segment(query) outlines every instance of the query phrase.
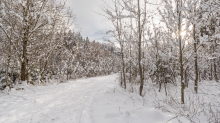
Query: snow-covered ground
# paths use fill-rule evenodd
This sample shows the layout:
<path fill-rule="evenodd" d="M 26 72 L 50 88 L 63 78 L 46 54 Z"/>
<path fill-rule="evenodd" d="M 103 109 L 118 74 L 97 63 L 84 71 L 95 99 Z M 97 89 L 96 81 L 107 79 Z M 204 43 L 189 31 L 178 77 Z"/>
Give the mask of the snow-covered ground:
<path fill-rule="evenodd" d="M 142 106 L 136 102 L 135 103 L 125 95 L 124 95 L 118 91 L 122 91 L 126 94 L 124 90 L 116 90 L 115 87 L 117 87 L 116 76 L 118 75 L 112 75 L 108 76 L 85 79 L 82 79 L 74 81 L 71 81 L 57 85 L 43 86 L 29 86 L 22 90 L 17 91 L 13 90 L 9 94 L 1 93 L 0 96 L 0 123 L 51 123 L 49 122 L 58 123 L 146 123 L 146 118 L 150 123 L 168 120 L 170 116 L 163 115 L 160 111 Z"/>
<path fill-rule="evenodd" d="M 59 123 L 77 123 L 91 121 L 91 116 L 90 108 L 91 110 L 91 105 L 96 95 L 102 87 L 106 86 L 110 82 L 114 81 L 116 75 L 112 75 L 112 76 L 92 78 L 88 79 L 82 79 L 75 81 L 71 81 L 66 83 L 62 83 L 58 85 L 42 86 L 37 87 L 31 86 L 25 88 L 25 90 L 13 91 L 9 94 L 0 94 L 0 123 L 48 123 L 52 122 Z"/>
<path fill-rule="evenodd" d="M 143 98 L 134 93 L 129 93 L 120 87 L 119 86 L 117 80 L 117 74 L 107 76 L 76 80 L 63 83 L 57 85 L 41 86 L 29 86 L 25 87 L 25 90 L 13 90 L 8 94 L 4 93 L 0 93 L 0 123 L 165 123 L 169 121 L 168 123 L 178 123 L 179 120 L 173 119 L 177 114 L 172 113 L 167 113 L 160 111 L 164 108 L 162 106 L 167 104 L 162 104 L 160 109 L 154 109 L 155 103 L 155 94 L 157 94 L 159 99 L 159 94 L 164 95 L 164 93 L 159 93 L 155 91 L 151 91 L 154 89 L 145 86 L 145 91 L 150 91 L 146 93 L 145 98 Z M 185 123 L 190 123 L 190 121 L 183 118 L 180 120 Z"/>

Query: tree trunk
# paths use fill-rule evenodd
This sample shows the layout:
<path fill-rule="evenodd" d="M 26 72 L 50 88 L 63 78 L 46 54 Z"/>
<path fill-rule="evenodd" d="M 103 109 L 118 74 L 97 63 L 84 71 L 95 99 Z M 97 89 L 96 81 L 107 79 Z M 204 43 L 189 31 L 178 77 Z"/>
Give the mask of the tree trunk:
<path fill-rule="evenodd" d="M 131 75 L 132 73 L 132 69 L 131 65 L 132 67 L 131 54 L 131 44 L 130 47 L 130 73 L 129 77 L 130 75 L 129 81 L 131 85 L 131 81 L 132 77 Z"/>
<path fill-rule="evenodd" d="M 143 86 L 144 85 L 143 80 L 142 70 L 141 59 L 141 52 L 142 54 L 141 49 L 141 33 L 142 35 L 141 30 L 141 19 L 140 4 L 140 0 L 138 0 L 138 29 L 139 39 L 138 44 L 139 48 L 138 63 L 139 67 L 140 81 L 140 96 L 142 96 Z"/>
<path fill-rule="evenodd" d="M 216 59 L 214 59 L 214 77 L 217 83 L 219 81 L 218 78 L 217 74 L 217 70 Z"/>
<path fill-rule="evenodd" d="M 9 83 L 8 78 L 10 63 L 10 57 L 12 56 L 8 55 L 7 62 L 6 75 L 6 86 L 10 87 L 10 83 L 9 85 L 10 81 Z"/>
<path fill-rule="evenodd" d="M 214 77 L 216 81 L 217 82 L 218 82 L 217 69 L 217 64 L 216 66 L 217 62 L 217 61 L 216 57 L 213 61 L 214 67 L 213 65 L 214 69 Z M 213 54 L 217 52 L 215 52 L 216 46 L 216 39 L 213 46 Z"/>
<path fill-rule="evenodd" d="M 29 4 L 29 0 L 27 0 L 26 9 L 24 9 L 24 30 L 23 45 L 22 43 L 23 47 L 22 61 L 21 66 L 21 81 L 25 81 L 26 79 L 26 74 L 25 76 L 26 72 L 26 68 L 27 64 L 26 66 L 27 58 L 27 45 L 29 33 L 28 19 L 27 21 L 28 17 L 28 13 L 29 7 L 28 8 Z"/>
<path fill-rule="evenodd" d="M 118 28 L 117 32 L 118 34 L 119 42 L 121 49 L 121 59 L 122 61 L 121 60 L 122 64 L 121 81 L 121 87 L 124 83 L 124 87 L 126 90 L 126 81 L 125 78 L 126 80 L 125 73 L 125 69 L 124 56 L 123 51 L 124 53 L 123 47 L 124 49 L 123 42 L 119 41 L 121 40 L 121 29 L 120 31 L 121 27 L 121 24 L 122 26 L 121 21 L 121 19 L 120 21 L 118 17 L 117 19 L 117 23 L 116 23 Z M 119 16 L 118 13 L 117 9 L 116 10 L 117 16 Z M 116 2 L 115 3 L 115 7 L 117 8 Z"/>
<path fill-rule="evenodd" d="M 161 82 L 159 80 L 159 66 L 158 55 L 159 57 L 158 48 L 158 43 L 156 39 L 156 82 L 159 83 L 159 93 L 161 89 Z M 155 34 L 156 34 L 156 33 L 155 32 Z"/>
<path fill-rule="evenodd" d="M 213 60 L 211 60 L 211 66 L 209 75 L 209 79 L 212 80 L 213 78 L 212 70 L 212 66 L 213 62 L 212 64 Z"/>
<path fill-rule="evenodd" d="M 184 76 L 185 80 L 185 87 L 189 88 L 188 87 L 188 78 L 187 74 L 188 66 L 185 70 L 185 78 Z"/>
<path fill-rule="evenodd" d="M 14 73 L 15 63 L 15 59 L 14 62 L 13 67 L 11 73 L 10 88 L 12 88 L 13 80 Z"/>
<path fill-rule="evenodd" d="M 197 61 L 198 63 L 197 56 L 197 47 L 196 32 L 196 28 L 194 23 L 193 26 L 193 32 L 194 46 L 194 55 L 195 69 L 195 75 L 194 90 L 197 94 L 198 92 L 198 65 Z"/>
<path fill-rule="evenodd" d="M 121 53 L 122 61 L 122 69 L 123 81 L 124 87 L 126 90 L 126 84 L 125 71 L 125 66 L 124 59 L 123 48 L 121 48 L 122 52 L 121 50 L 122 55 Z"/>
<path fill-rule="evenodd" d="M 179 58 L 180 62 L 179 60 L 180 64 L 180 69 L 181 83 L 181 103 L 184 104 L 184 89 L 185 87 L 183 79 L 183 56 L 182 52 L 183 54 L 182 50 L 183 46 L 182 48 L 183 43 L 182 45 L 181 29 L 181 25 L 182 27 L 181 22 L 182 24 L 181 20 L 182 22 L 181 18 L 181 14 L 182 0 L 176 3 L 179 5 L 177 5 L 179 17 L 178 20 L 179 21 L 178 25 L 178 29 L 179 43 Z"/>

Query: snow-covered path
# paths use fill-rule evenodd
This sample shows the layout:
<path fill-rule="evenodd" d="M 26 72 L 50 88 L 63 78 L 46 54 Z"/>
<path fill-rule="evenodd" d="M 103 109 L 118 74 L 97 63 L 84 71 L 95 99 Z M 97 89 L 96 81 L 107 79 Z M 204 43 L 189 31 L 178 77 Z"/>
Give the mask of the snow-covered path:
<path fill-rule="evenodd" d="M 99 77 L 87 79 L 82 79 L 75 81 L 71 81 L 67 83 L 63 83 L 58 85 L 54 85 L 43 87 L 28 87 L 24 90 L 16 91 L 12 92 L 8 95 L 4 94 L 0 94 L 0 123 L 51 123 L 49 122 L 58 123 L 88 123 L 93 122 L 91 117 L 90 108 L 96 95 L 101 88 L 106 85 L 110 82 L 115 81 L 115 75 L 112 75 L 104 77 Z"/>
<path fill-rule="evenodd" d="M 11 91 L 9 95 L 7 94 L 0 93 L 0 123 L 164 123 L 173 117 L 173 116 L 169 114 L 165 114 L 160 111 L 155 109 L 151 106 L 147 108 L 147 100 L 143 100 L 141 97 L 136 94 L 127 92 L 118 85 L 118 82 L 116 82 L 117 74 L 107 76 L 84 79 L 80 79 L 75 81 L 71 81 L 63 83 L 57 85 L 41 86 L 27 86 L 24 90 L 14 91 L 16 90 Z M 168 123 L 174 123 L 173 121 Z"/>

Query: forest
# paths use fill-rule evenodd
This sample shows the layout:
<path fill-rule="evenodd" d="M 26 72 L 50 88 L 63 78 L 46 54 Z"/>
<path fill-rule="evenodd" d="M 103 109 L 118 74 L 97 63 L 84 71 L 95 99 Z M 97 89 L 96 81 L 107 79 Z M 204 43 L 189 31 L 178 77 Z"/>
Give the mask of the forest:
<path fill-rule="evenodd" d="M 154 102 L 154 107 L 165 112 L 170 112 L 174 113 L 177 119 L 182 117 L 187 119 L 193 123 L 199 123 L 202 116 L 207 118 L 204 121 L 211 123 L 220 123 L 220 54 L 220 2 L 217 0 L 160 0 L 156 1 L 148 0 L 112 0 L 112 5 L 103 0 L 102 11 L 100 16 L 104 16 L 111 25 L 111 29 L 104 33 L 112 37 L 109 39 L 102 39 L 108 43 L 89 40 L 89 36 L 85 38 L 74 28 L 76 16 L 66 5 L 65 1 L 59 0 L 0 0 L 0 87 L 3 92 L 5 89 L 8 93 L 12 88 L 21 89 L 18 85 L 25 83 L 28 85 L 41 86 L 49 85 L 55 81 L 62 83 L 70 80 L 117 74 L 118 84 L 127 92 L 136 94 L 143 98 L 152 98 L 149 93 L 157 93 L 162 95 L 155 98 Z"/>
<path fill-rule="evenodd" d="M 120 46 L 121 60 L 120 81 L 120 86 L 131 92 L 136 92 L 141 96 L 145 96 L 147 92 L 144 87 L 149 86 L 150 82 L 157 86 L 159 93 L 163 88 L 165 91 L 166 99 L 162 101 L 163 105 L 158 105 L 160 109 L 170 111 L 172 111 L 162 107 L 168 105 L 173 108 L 181 108 L 182 111 L 177 111 L 177 117 L 187 117 L 191 122 L 195 122 L 196 111 L 189 111 L 191 110 L 198 110 L 200 105 L 204 105 L 204 110 L 199 110 L 202 112 L 209 110 L 210 116 L 211 118 L 207 121 L 216 123 L 219 122 L 219 102 L 214 99 L 208 103 L 206 107 L 200 96 L 196 94 L 200 91 L 200 93 L 205 93 L 202 86 L 200 89 L 200 82 L 208 81 L 206 82 L 214 81 L 219 88 L 220 57 L 219 56 L 220 34 L 219 36 L 220 26 L 219 15 L 220 4 L 218 0 L 163 0 L 159 1 L 139 0 L 115 0 L 113 6 L 111 6 L 106 3 L 103 7 L 104 14 L 112 24 L 113 28 L 107 32 L 110 35 L 116 39 L 110 43 L 117 42 Z M 174 92 L 169 92 L 169 86 L 174 86 L 172 85 L 179 87 L 180 97 L 174 97 Z M 191 113 L 184 115 L 184 109 Z M 219 94 L 218 90 L 214 95 L 218 98 Z M 187 103 L 181 107 L 183 103 Z M 201 104 L 195 104 L 201 102 Z M 190 106 L 195 106 L 194 108 Z M 216 109 L 215 111 L 211 109 Z"/>
<path fill-rule="evenodd" d="M 66 7 L 64 2 L 55 0 L 50 1 L 44 0 L 30 0 L 26 1 L 6 0 L 2 0 L 1 3 L 0 21 L 1 35 L 1 48 L 0 52 L 1 56 L 0 80 L 2 90 L 6 87 L 12 88 L 17 82 L 27 81 L 28 84 L 44 84 L 50 82 L 50 79 L 57 79 L 61 82 L 65 81 L 69 79 L 74 79 L 84 77 L 92 77 L 100 75 L 107 75 L 113 72 L 117 72 L 118 67 L 117 60 L 118 53 L 117 48 L 109 44 L 104 44 L 94 41 L 89 41 L 89 38 L 83 38 L 80 33 L 70 29 L 71 24 L 72 25 L 75 18 L 71 11 Z"/>

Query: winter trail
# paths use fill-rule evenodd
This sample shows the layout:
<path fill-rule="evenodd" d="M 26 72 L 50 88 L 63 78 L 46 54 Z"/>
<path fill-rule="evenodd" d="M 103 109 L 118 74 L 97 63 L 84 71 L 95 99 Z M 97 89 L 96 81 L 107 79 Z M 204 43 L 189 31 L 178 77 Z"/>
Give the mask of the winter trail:
<path fill-rule="evenodd" d="M 174 115 L 164 113 L 159 110 L 152 108 L 151 104 L 145 105 L 150 102 L 150 99 L 144 101 L 140 96 L 134 93 L 129 93 L 118 85 L 117 79 L 117 75 L 115 74 L 113 75 L 83 79 L 61 83 L 57 85 L 43 86 L 29 86 L 25 87 L 25 90 L 13 91 L 8 94 L 0 93 L 0 123 L 164 123 L 171 119 Z M 168 123 L 178 123 L 172 121 Z"/>
<path fill-rule="evenodd" d="M 12 92 L 8 95 L 0 94 L 0 122 L 3 123 L 51 123 L 49 122 L 56 123 L 93 123 L 93 119 L 91 113 L 91 106 L 93 102 L 96 95 L 102 87 L 106 85 L 110 82 L 115 80 L 115 75 L 111 75 L 109 76 L 92 78 L 86 79 L 82 79 L 75 81 L 71 81 L 67 83 L 63 83 L 58 85 L 54 85 L 43 87 L 28 87 L 24 90 Z"/>

